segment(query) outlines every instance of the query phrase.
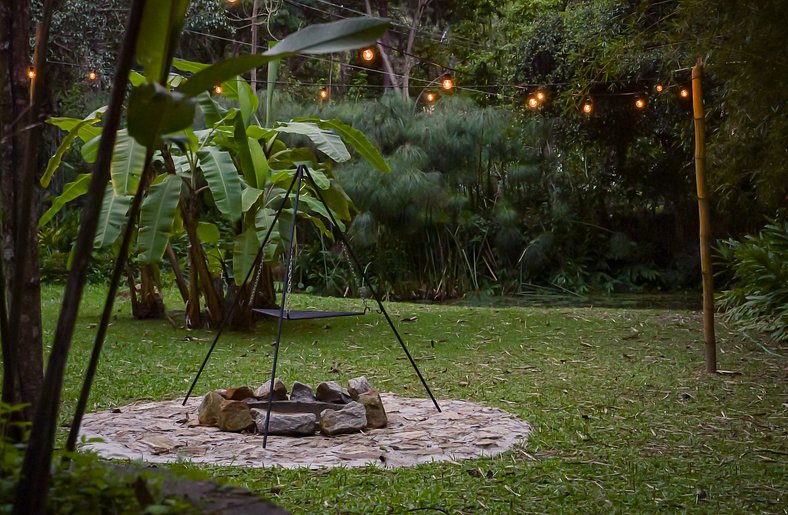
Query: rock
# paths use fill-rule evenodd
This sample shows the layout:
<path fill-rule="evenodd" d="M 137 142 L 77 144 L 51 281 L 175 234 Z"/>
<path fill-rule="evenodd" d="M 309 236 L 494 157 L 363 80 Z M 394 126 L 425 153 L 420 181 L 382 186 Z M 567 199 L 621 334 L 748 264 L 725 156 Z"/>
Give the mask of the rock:
<path fill-rule="evenodd" d="M 364 393 L 368 392 L 372 390 L 372 388 L 366 377 L 362 376 L 348 380 L 348 387 L 347 389 L 352 399 L 357 401 L 360 395 Z"/>
<path fill-rule="evenodd" d="M 353 400 L 342 388 L 337 382 L 331 381 L 326 382 L 322 382 L 317 386 L 316 397 L 318 401 L 347 404 Z"/>
<path fill-rule="evenodd" d="M 215 426 L 218 423 L 219 413 L 222 403 L 226 401 L 224 399 L 219 393 L 212 391 L 205 396 L 198 410 L 198 420 L 201 425 Z"/>
<path fill-rule="evenodd" d="M 311 413 L 307 413 L 287 414 L 272 412 L 268 432 L 269 435 L 299 436 L 310 436 L 314 434 L 317 429 L 317 416 Z M 258 433 L 264 434 L 266 419 L 266 411 L 261 409 L 252 409 L 252 413 L 255 419 L 256 428 Z"/>
<path fill-rule="evenodd" d="M 316 398 L 314 393 L 312 389 L 309 385 L 302 383 L 298 381 L 295 381 L 292 386 L 292 390 L 290 394 L 290 401 L 312 402 L 316 402 Z"/>
<path fill-rule="evenodd" d="M 347 406 L 340 410 L 325 410 L 321 413 L 320 424 L 320 429 L 321 433 L 330 436 L 361 431 L 367 425 L 366 414 L 366 408 L 362 405 L 352 400 Z"/>
<path fill-rule="evenodd" d="M 287 386 L 278 378 L 274 379 L 273 400 L 287 400 Z M 254 392 L 254 396 L 260 399 L 267 400 L 269 396 L 270 385 L 270 381 L 266 381 Z"/>
<path fill-rule="evenodd" d="M 218 422 L 219 429 L 223 431 L 238 432 L 248 429 L 254 426 L 254 421 L 248 404 L 242 401 L 234 401 L 229 400 L 224 401 L 219 411 Z"/>
<path fill-rule="evenodd" d="M 359 396 L 358 401 L 361 404 L 365 407 L 367 423 L 366 427 L 371 428 L 382 428 L 387 426 L 387 416 L 379 393 L 376 389 L 371 391 L 363 393 Z"/>
<path fill-rule="evenodd" d="M 240 401 L 255 396 L 254 391 L 250 387 L 246 386 L 235 388 L 226 389 L 222 395 L 225 399 L 230 400 L 236 400 Z"/>

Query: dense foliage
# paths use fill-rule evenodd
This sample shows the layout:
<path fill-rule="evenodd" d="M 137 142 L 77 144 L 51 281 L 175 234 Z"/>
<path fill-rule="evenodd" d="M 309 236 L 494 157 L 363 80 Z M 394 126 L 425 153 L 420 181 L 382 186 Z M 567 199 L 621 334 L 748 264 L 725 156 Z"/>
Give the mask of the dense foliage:
<path fill-rule="evenodd" d="M 729 289 L 720 296 L 722 307 L 727 310 L 726 317 L 743 329 L 771 334 L 774 339 L 781 342 L 788 342 L 788 221 L 776 221 L 769 224 L 757 235 L 748 235 L 742 241 L 731 239 L 720 242 L 719 252 L 724 267 L 733 271 L 733 279 Z"/>

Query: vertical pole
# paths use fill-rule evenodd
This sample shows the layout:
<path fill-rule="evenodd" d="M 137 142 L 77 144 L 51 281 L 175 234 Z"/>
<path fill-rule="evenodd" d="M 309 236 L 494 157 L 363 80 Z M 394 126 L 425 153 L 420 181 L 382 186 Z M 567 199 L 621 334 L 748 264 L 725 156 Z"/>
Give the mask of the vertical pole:
<path fill-rule="evenodd" d="M 696 64 L 692 69 L 692 83 L 693 109 L 695 136 L 695 167 L 699 217 L 700 254 L 703 290 L 703 318 L 706 372 L 711 373 L 717 372 L 716 355 L 716 344 L 714 326 L 714 296 L 713 275 L 711 257 L 711 230 L 710 211 L 705 171 L 705 135 L 704 114 L 701 79 L 702 75 L 702 59 L 698 58 Z"/>

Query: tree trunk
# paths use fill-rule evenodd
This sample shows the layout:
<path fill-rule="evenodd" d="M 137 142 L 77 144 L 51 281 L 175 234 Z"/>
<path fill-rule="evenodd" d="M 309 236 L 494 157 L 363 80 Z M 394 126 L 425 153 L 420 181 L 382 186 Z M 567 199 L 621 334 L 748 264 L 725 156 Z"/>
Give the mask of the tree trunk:
<path fill-rule="evenodd" d="M 196 283 L 205 298 L 206 309 L 208 314 L 208 324 L 212 327 L 218 327 L 222 320 L 224 311 L 218 291 L 213 282 L 213 278 L 207 266 L 204 252 L 197 233 L 196 210 L 197 201 L 192 190 L 184 187 L 184 192 L 179 206 L 190 245 L 190 292 L 198 291 L 192 285 Z M 194 298 L 191 293 L 187 313 L 187 324 L 190 318 L 193 322 L 200 322 L 199 309 L 199 295 Z M 195 305 L 197 310 L 195 314 Z"/>
<path fill-rule="evenodd" d="M 43 353 L 40 306 L 40 291 L 35 217 L 21 211 L 30 210 L 21 201 L 22 187 L 34 188 L 33 184 L 23 184 L 30 171 L 26 168 L 37 166 L 39 159 L 37 152 L 41 129 L 38 121 L 43 90 L 38 92 L 36 105 L 31 106 L 30 80 L 27 75 L 30 59 L 30 3 L 23 1 L 5 1 L 0 4 L 0 109 L 0 187 L 3 191 L 0 195 L 0 250 L 2 254 L 5 284 L 0 284 L 0 295 L 18 288 L 20 293 L 17 320 L 3 312 L 5 331 L 3 335 L 4 378 L 2 400 L 8 403 L 25 403 L 30 405 L 20 414 L 24 420 L 29 421 L 40 394 L 43 382 Z M 17 234 L 24 232 L 25 252 L 19 252 Z M 2 303 L 14 313 L 14 303 Z M 31 191 L 32 206 L 37 204 L 33 197 L 38 191 Z M 22 263 L 14 258 L 23 254 Z M 15 324 L 14 332 L 8 328 Z M 32 162 L 26 163 L 26 156 Z"/>
<path fill-rule="evenodd" d="M 159 319 L 164 318 L 165 313 L 165 309 L 160 289 L 158 277 L 158 272 L 153 265 L 145 264 L 140 264 L 140 280 L 138 301 L 135 308 L 135 303 L 132 303 L 132 314 L 137 319 Z"/>

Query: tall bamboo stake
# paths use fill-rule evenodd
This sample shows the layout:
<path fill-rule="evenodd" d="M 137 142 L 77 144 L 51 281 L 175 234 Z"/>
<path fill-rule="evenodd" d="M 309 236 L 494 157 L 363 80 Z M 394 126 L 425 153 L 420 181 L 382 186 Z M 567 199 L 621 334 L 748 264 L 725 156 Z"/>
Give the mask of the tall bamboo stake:
<path fill-rule="evenodd" d="M 705 356 L 706 372 L 715 374 L 717 370 L 716 357 L 716 344 L 714 326 L 714 296 L 713 275 L 711 257 L 711 226 L 708 193 L 705 172 L 705 123 L 701 82 L 702 70 L 702 59 L 698 58 L 696 64 L 692 69 L 692 86 L 695 139 L 695 163 L 696 181 L 699 215 L 700 254 L 703 290 L 703 309 Z"/>

